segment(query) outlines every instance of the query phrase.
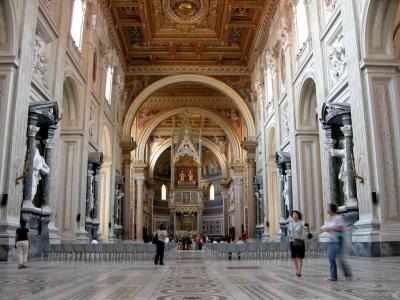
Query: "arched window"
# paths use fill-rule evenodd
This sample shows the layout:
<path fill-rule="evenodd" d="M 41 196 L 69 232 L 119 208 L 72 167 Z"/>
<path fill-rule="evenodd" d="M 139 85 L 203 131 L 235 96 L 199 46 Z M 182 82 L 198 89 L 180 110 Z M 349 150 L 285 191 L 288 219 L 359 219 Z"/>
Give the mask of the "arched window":
<path fill-rule="evenodd" d="M 82 0 L 74 0 L 73 4 L 72 15 L 70 31 L 71 36 L 75 44 L 79 51 L 81 51 L 83 30 L 84 18 L 84 16 L 86 7 L 86 3 Z"/>
<path fill-rule="evenodd" d="M 300 48 L 302 48 L 304 43 L 307 41 L 309 34 L 308 22 L 307 17 L 307 0 L 299 0 L 296 7 L 296 20 L 297 26 L 298 46 Z"/>
<path fill-rule="evenodd" d="M 113 68 L 110 66 L 107 67 L 106 79 L 105 96 L 106 99 L 108 104 L 111 105 L 112 94 L 112 90 L 113 72 Z"/>
<path fill-rule="evenodd" d="M 163 200 L 167 200 L 167 190 L 165 184 L 163 184 L 161 188 L 161 199 Z"/>
<path fill-rule="evenodd" d="M 213 184 L 212 183 L 209 189 L 209 200 L 215 200 L 215 189 Z"/>

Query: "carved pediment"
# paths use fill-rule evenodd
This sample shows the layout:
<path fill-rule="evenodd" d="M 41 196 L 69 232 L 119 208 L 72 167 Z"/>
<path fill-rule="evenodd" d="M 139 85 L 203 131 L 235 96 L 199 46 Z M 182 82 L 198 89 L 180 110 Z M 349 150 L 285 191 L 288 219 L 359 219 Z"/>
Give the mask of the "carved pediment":
<path fill-rule="evenodd" d="M 342 123 L 341 118 L 343 115 L 347 115 L 351 114 L 351 110 L 349 105 L 348 104 L 340 103 L 332 103 L 326 102 L 323 104 L 322 111 L 320 120 L 323 125 L 341 124 Z"/>

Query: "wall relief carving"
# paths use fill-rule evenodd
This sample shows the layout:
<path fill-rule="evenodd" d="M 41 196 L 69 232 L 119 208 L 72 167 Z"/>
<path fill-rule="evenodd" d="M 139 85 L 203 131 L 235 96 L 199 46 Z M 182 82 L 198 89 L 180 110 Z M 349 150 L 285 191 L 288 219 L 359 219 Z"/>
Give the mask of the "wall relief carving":
<path fill-rule="evenodd" d="M 347 75 L 346 61 L 346 57 L 345 48 L 342 41 L 343 37 L 343 33 L 339 33 L 333 42 L 330 48 L 328 57 L 329 65 L 329 77 L 330 87 L 332 88 L 338 85 Z"/>
<path fill-rule="evenodd" d="M 282 104 L 281 111 L 281 132 L 282 142 L 288 141 L 289 139 L 289 132 L 290 134 L 289 124 L 288 107 L 287 103 L 283 105 Z"/>
<path fill-rule="evenodd" d="M 40 34 L 39 29 L 36 33 L 34 40 L 33 51 L 32 72 L 32 76 L 45 86 L 48 87 L 47 77 L 48 67 L 49 59 L 48 61 L 48 56 L 46 52 L 46 43 Z"/>
<path fill-rule="evenodd" d="M 7 43 L 7 35 L 8 29 L 6 25 L 7 25 L 5 18 L 5 9 L 4 4 L 0 4 L 0 48 L 3 48 Z"/>

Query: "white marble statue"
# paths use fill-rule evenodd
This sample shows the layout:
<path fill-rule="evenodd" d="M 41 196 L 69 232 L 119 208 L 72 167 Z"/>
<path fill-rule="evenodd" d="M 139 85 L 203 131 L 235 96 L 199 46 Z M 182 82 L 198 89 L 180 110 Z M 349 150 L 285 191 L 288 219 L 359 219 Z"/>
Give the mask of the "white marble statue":
<path fill-rule="evenodd" d="M 337 157 L 341 158 L 342 161 L 340 170 L 338 175 L 338 179 L 343 182 L 343 193 L 345 201 L 346 203 L 348 199 L 347 190 L 347 180 L 345 172 L 345 149 L 335 149 L 331 148 L 330 150 L 329 148 L 329 152 L 332 157 Z M 343 142 L 339 142 L 339 144 L 343 144 Z"/>
<path fill-rule="evenodd" d="M 47 165 L 43 156 L 42 157 L 39 151 L 36 147 L 33 163 L 33 175 L 32 179 L 31 196 L 31 200 L 33 200 L 35 196 L 37 191 L 37 187 L 41 178 L 41 173 L 45 174 L 49 174 L 50 170 L 49 166 Z"/>
<path fill-rule="evenodd" d="M 289 210 L 289 187 L 287 179 L 285 179 L 284 182 L 284 188 L 282 192 L 282 195 L 284 199 L 285 206 L 285 210 Z"/>

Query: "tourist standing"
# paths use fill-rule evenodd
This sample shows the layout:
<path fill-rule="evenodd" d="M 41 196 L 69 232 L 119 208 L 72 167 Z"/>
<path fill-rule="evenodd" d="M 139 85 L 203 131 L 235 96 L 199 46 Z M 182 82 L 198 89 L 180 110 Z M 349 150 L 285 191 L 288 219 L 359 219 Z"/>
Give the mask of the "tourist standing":
<path fill-rule="evenodd" d="M 303 260 L 305 256 L 305 237 L 308 232 L 308 224 L 305 224 L 302 220 L 302 216 L 300 212 L 296 210 L 294 210 L 291 215 L 292 219 L 289 223 L 288 228 L 288 234 L 291 252 L 291 256 L 294 260 L 296 269 L 296 276 L 301 278 L 301 273 L 303 264 Z"/>
<path fill-rule="evenodd" d="M 330 277 L 325 280 L 330 281 L 338 281 L 336 258 L 338 258 L 343 271 L 346 278 L 351 278 L 352 276 L 351 271 L 347 263 L 343 257 L 343 253 L 344 235 L 346 229 L 345 224 L 343 218 L 339 215 L 337 215 L 337 205 L 332 203 L 328 205 L 328 210 L 327 212 L 329 216 L 328 222 L 323 226 L 322 225 L 321 230 L 329 233 L 328 252 L 328 258 L 330 266 Z"/>
<path fill-rule="evenodd" d="M 165 241 L 168 235 L 164 224 L 161 224 L 159 229 L 157 232 L 156 251 L 155 261 L 154 262 L 156 266 L 159 262 L 160 265 L 164 265 L 163 261 L 164 255 Z"/>
<path fill-rule="evenodd" d="M 26 221 L 21 219 L 20 223 L 20 227 L 16 230 L 15 241 L 15 247 L 18 251 L 18 256 L 19 262 L 18 267 L 19 269 L 23 268 L 27 268 L 27 265 L 28 251 L 31 246 L 31 239 L 29 234 L 29 230 L 26 227 Z"/>

